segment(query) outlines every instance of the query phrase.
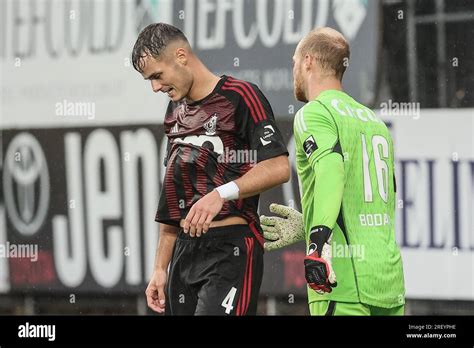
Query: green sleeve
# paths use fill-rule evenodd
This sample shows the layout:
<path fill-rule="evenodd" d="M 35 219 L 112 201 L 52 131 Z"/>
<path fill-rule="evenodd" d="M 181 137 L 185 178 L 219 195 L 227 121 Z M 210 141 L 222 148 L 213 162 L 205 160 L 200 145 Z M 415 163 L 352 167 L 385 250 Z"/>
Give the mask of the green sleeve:
<path fill-rule="evenodd" d="M 340 209 L 342 201 L 344 186 L 344 166 L 342 158 L 340 154 L 333 152 L 317 161 L 314 167 L 315 173 L 315 198 L 314 203 L 316 207 L 315 212 L 315 217 L 314 221 L 316 226 L 322 225 L 334 229 Z"/>
<path fill-rule="evenodd" d="M 345 180 L 343 158 L 339 142 L 337 125 L 327 109 L 320 102 L 314 101 L 305 105 L 296 115 L 294 127 L 296 142 L 296 146 L 301 147 L 302 152 L 304 152 L 314 174 L 315 178 L 314 206 L 316 207 L 314 220 L 315 226 L 323 225 L 333 229 L 340 211 Z"/>
<path fill-rule="evenodd" d="M 297 140 L 297 144 L 301 147 L 313 169 L 316 162 L 320 159 L 332 152 L 338 143 L 338 134 L 337 127 L 334 120 L 327 109 L 320 102 L 314 101 L 307 104 L 299 110 L 295 117 L 294 129 Z"/>

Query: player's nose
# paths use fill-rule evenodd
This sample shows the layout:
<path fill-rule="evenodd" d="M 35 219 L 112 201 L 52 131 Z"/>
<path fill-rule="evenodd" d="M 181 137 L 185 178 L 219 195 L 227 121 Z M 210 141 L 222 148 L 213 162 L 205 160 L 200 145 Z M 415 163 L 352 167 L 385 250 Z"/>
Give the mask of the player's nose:
<path fill-rule="evenodd" d="M 163 87 L 162 83 L 161 85 L 157 80 L 152 80 L 151 82 L 152 88 L 155 93 L 159 92 Z"/>

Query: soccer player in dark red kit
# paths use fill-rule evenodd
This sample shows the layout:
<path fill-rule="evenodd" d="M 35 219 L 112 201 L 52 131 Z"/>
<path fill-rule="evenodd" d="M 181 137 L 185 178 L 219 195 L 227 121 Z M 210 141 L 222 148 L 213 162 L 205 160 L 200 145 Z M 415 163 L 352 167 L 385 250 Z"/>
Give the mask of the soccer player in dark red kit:
<path fill-rule="evenodd" d="M 258 295 L 263 273 L 263 239 L 257 210 L 260 193 L 288 181 L 290 176 L 288 153 L 268 102 L 256 85 L 227 76 L 219 77 L 210 72 L 194 53 L 184 34 L 177 28 L 168 24 L 159 23 L 150 25 L 141 31 L 133 49 L 132 60 L 135 68 L 146 80 L 150 80 L 153 91 L 166 93 L 171 100 L 167 109 L 164 124 L 165 132 L 168 139 L 168 149 L 165 161 L 166 171 L 155 220 L 161 224 L 154 271 L 146 291 L 148 306 L 157 312 L 173 315 L 245 315 L 256 314 Z"/>

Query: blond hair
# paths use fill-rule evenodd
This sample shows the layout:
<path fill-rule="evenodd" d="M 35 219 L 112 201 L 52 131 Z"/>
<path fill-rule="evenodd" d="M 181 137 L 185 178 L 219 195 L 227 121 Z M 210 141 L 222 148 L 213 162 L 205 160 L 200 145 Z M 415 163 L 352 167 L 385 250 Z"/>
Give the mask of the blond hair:
<path fill-rule="evenodd" d="M 298 50 L 301 57 L 305 57 L 308 54 L 316 59 L 321 68 L 325 71 L 341 80 L 347 67 L 350 56 L 350 51 L 348 43 L 341 33 L 329 27 L 324 27 L 315 29 L 308 33 L 300 42 Z"/>

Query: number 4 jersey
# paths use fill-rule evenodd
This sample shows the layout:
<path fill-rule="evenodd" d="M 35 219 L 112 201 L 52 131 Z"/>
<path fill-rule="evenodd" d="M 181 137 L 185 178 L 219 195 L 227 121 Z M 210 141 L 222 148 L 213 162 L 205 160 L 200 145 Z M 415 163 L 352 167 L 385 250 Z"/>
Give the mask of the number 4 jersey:
<path fill-rule="evenodd" d="M 294 127 L 297 165 L 307 243 L 311 232 L 317 226 L 323 225 L 333 229 L 332 244 L 332 262 L 338 285 L 330 294 L 320 295 L 308 287 L 308 299 L 310 303 L 319 300 L 330 300 L 344 302 L 359 302 L 374 306 L 389 308 L 404 304 L 404 284 L 402 263 L 399 249 L 396 243 L 394 230 L 395 200 L 394 153 L 392 139 L 386 126 L 371 110 L 357 102 L 343 91 L 327 90 L 299 110 L 295 116 Z"/>

